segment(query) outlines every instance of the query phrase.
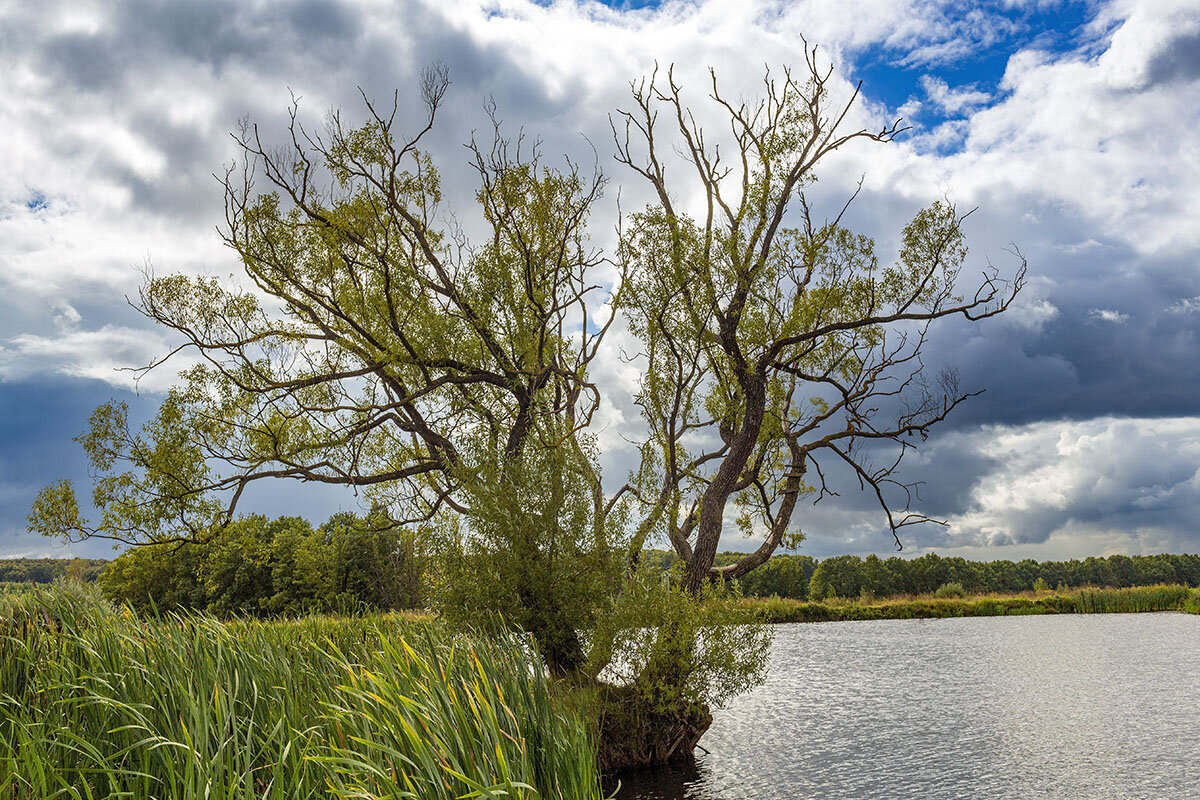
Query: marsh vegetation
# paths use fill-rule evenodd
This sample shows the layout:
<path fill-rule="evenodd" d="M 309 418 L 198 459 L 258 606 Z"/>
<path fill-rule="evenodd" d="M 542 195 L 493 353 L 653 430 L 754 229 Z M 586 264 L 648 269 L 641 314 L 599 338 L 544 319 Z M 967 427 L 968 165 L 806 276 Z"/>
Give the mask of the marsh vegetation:
<path fill-rule="evenodd" d="M 6 800 L 153 798 L 168 800 L 259 798 L 456 798 L 485 797 L 582 799 L 601 798 L 591 733 L 582 716 L 559 696 L 530 642 L 515 637 L 453 632 L 443 626 L 396 615 L 363 617 L 307 617 L 300 620 L 221 622 L 207 615 L 171 614 L 152 619 L 109 605 L 89 590 L 59 588 L 0 599 L 0 796 Z"/>

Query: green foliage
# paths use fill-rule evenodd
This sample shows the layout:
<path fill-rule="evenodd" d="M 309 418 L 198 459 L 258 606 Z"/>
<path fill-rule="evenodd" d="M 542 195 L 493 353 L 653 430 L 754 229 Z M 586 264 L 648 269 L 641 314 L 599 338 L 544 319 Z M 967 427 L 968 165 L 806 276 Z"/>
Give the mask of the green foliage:
<path fill-rule="evenodd" d="M 620 513 L 603 510 L 603 497 L 595 493 L 590 453 L 583 449 L 529 449 L 470 486 L 471 511 L 469 524 L 444 523 L 438 555 L 438 571 L 433 585 L 435 606 L 450 620 L 463 624 L 483 614 L 501 615 L 510 623 L 533 634 L 544 657 L 554 670 L 568 673 L 581 667 L 585 656 L 579 632 L 591 628 L 611 603 L 622 578 L 626 553 Z"/>
<path fill-rule="evenodd" d="M 204 610 L 209 606 L 208 593 L 199 574 L 204 552 L 196 545 L 179 545 L 164 545 L 130 549 L 110 563 L 100 577 L 99 586 L 105 597 L 116 603 L 128 605 L 141 613 L 147 613 L 156 608 L 163 611 L 182 609 Z"/>
<path fill-rule="evenodd" d="M 288 517 L 271 520 L 257 514 L 237 519 L 206 544 L 178 543 L 132 548 L 110 563 L 100 577 L 100 586 L 108 599 L 128 604 L 143 614 L 149 610 L 201 610 L 224 616 L 232 615 L 265 616 L 368 609 L 414 608 L 424 605 L 426 558 L 414 532 L 394 524 L 377 510 L 362 518 L 346 512 L 338 513 L 317 530 L 302 518 Z"/>
<path fill-rule="evenodd" d="M 625 580 L 624 589 L 611 613 L 601 619 L 594 630 L 590 659 L 591 673 L 619 686 L 634 686 L 644 708 L 659 714 L 699 705 L 719 707 L 734 696 L 760 684 L 765 676 L 771 633 L 755 616 L 733 601 L 737 597 L 721 584 L 707 585 L 698 598 L 679 586 L 679 580 L 645 569 Z"/>
<path fill-rule="evenodd" d="M 1187 587 L 1175 585 L 1158 585 L 1117 589 L 1085 589 L 1075 592 L 1072 597 L 1076 612 L 1081 613 L 1127 613 L 1182 609 L 1186 600 L 1193 594 Z"/>
<path fill-rule="evenodd" d="M 0 558 L 0 582 L 45 584 L 52 583 L 66 576 L 70 573 L 77 579 L 88 583 L 96 581 L 109 562 L 103 559 L 60 559 Z"/>
<path fill-rule="evenodd" d="M 774 596 L 801 599 L 807 597 L 810 578 L 816 567 L 817 561 L 809 556 L 775 554 L 764 564 L 738 579 L 741 592 L 748 596 Z M 716 565 L 721 566 L 725 563 L 732 563 L 732 558 L 741 558 L 730 554 L 717 554 Z"/>
<path fill-rule="evenodd" d="M 872 588 L 865 586 L 860 568 L 862 560 L 855 556 L 840 556 L 823 560 L 818 563 L 809 582 L 809 596 L 815 600 L 823 600 L 832 597 L 852 597 L 860 595 L 863 590 Z"/>
<path fill-rule="evenodd" d="M 207 616 L 180 615 L 151 620 L 106 606 L 93 594 L 67 588 L 21 598 L 0 615 L 0 796 L 12 799 L 154 797 L 162 800 L 251 799 L 512 797 L 599 800 L 602 796 L 586 724 L 560 704 L 540 666 L 519 640 L 452 634 L 443 628 L 408 624 L 391 617 L 356 619 L 310 617 L 298 622 L 222 624 Z"/>
<path fill-rule="evenodd" d="M 958 584 L 966 594 L 994 592 L 1048 591 L 1052 584 L 1061 592 L 1085 586 L 1124 588 L 1170 583 L 1200 587 L 1200 555 L 1111 556 L 1106 558 L 1092 557 L 1082 560 L 1036 562 L 1028 559 L 1017 562 L 1002 560 L 983 562 L 954 557 L 946 558 L 930 553 L 914 559 L 842 556 L 821 560 L 812 572 L 807 596 L 816 601 L 834 597 L 855 598 L 865 591 L 881 597 L 899 594 L 932 594 L 945 584 Z M 752 591 L 753 583 L 743 581 L 747 595 L 765 596 L 768 592 Z"/>
<path fill-rule="evenodd" d="M 966 591 L 960 583 L 956 582 L 950 582 L 942 585 L 934 592 L 934 596 L 938 598 L 958 597 L 962 597 L 966 596 Z"/>
<path fill-rule="evenodd" d="M 1184 600 L 1182 606 L 1182 610 L 1191 614 L 1200 614 L 1200 589 L 1194 589 Z"/>

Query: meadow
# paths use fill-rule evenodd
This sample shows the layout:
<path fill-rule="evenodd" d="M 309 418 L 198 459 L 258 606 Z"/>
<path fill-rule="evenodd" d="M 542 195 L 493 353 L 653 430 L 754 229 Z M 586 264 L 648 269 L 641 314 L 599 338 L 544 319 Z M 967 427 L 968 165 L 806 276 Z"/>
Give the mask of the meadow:
<path fill-rule="evenodd" d="M 17 800 L 128 798 L 171 800 L 257 798 L 552 798 L 589 800 L 603 798 L 588 726 L 562 702 L 527 643 L 512 637 L 455 632 L 436 623 L 391 614 L 359 618 L 310 617 L 292 621 L 225 623 L 206 615 L 172 614 L 152 619 L 109 605 L 89 589 L 63 587 L 0 598 L 0 799 Z"/>

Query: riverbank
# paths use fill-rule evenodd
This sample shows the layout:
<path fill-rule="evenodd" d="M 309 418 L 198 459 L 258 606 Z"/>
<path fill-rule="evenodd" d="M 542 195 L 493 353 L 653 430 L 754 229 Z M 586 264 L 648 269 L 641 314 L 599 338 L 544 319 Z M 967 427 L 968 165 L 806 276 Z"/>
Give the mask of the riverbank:
<path fill-rule="evenodd" d="M 932 595 L 903 596 L 876 600 L 867 598 L 853 599 L 835 598 L 820 603 L 777 598 L 745 598 L 738 602 L 768 623 L 851 621 L 893 619 L 922 619 L 1016 615 L 1085 613 L 1115 613 L 1177 611 L 1200 614 L 1200 590 L 1177 585 L 1118 588 L 1087 588 L 1063 592 L 1030 592 L 1006 595 L 993 594 L 961 597 L 936 597 Z"/>

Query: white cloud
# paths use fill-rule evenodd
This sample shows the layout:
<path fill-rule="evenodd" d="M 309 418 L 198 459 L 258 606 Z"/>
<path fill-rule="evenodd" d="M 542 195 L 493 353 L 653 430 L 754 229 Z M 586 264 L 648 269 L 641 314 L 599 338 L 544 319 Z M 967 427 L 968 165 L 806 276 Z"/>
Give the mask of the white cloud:
<path fill-rule="evenodd" d="M 1200 417 L 1157 419 L 1102 418 L 1080 422 L 1050 422 L 1019 426 L 997 426 L 957 435 L 995 465 L 979 477 L 970 493 L 970 509 L 951 518 L 948 545 L 962 547 L 1005 547 L 1011 545 L 1044 543 L 1052 537 L 1099 537 L 1108 540 L 1110 548 L 1131 552 L 1196 549 L 1194 518 L 1200 503 Z"/>
<path fill-rule="evenodd" d="M 1002 319 L 1005 323 L 1015 325 L 1032 332 L 1041 332 L 1048 323 L 1059 316 L 1059 309 L 1047 299 L 1038 298 L 1030 293 L 1021 297 L 1011 306 Z"/>
<path fill-rule="evenodd" d="M 947 115 L 957 115 L 964 112 L 969 112 L 990 102 L 992 98 L 990 94 L 978 90 L 972 87 L 951 88 L 945 80 L 931 75 L 924 75 L 921 79 L 921 85 L 932 103 Z"/>
<path fill-rule="evenodd" d="M 1130 319 L 1129 315 L 1112 309 L 1098 308 L 1093 308 L 1089 310 L 1089 319 L 1096 321 L 1118 324 L 1122 324 Z"/>
<path fill-rule="evenodd" d="M 65 328 L 53 336 L 23 334 L 13 338 L 0 348 L 0 380 L 21 380 L 36 375 L 49 373 L 101 380 L 115 387 L 152 391 L 165 391 L 175 380 L 179 371 L 194 363 L 185 356 L 174 361 L 167 367 L 156 369 L 140 380 L 129 369 L 143 367 L 169 350 L 165 337 L 144 330 L 112 325 L 106 325 L 96 330 L 80 330 Z"/>
<path fill-rule="evenodd" d="M 1189 298 L 1182 298 L 1167 308 L 1168 313 L 1181 314 L 1191 314 L 1196 312 L 1200 312 L 1200 295 Z"/>
<path fill-rule="evenodd" d="M 68 302 L 60 299 L 54 301 L 51 305 L 51 320 L 60 331 L 74 330 L 82 320 L 80 313 Z"/>

